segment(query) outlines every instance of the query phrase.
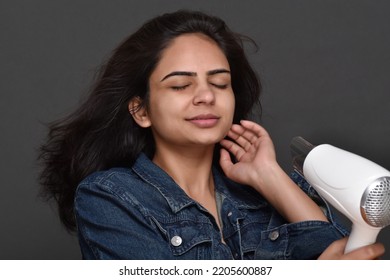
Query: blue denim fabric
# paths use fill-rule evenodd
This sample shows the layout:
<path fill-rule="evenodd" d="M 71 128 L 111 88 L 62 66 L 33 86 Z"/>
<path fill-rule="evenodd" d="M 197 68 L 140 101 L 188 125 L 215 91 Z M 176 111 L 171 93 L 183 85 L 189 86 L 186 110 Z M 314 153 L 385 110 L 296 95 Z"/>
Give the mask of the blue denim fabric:
<path fill-rule="evenodd" d="M 264 198 L 253 189 L 233 182 L 221 174 L 217 169 L 213 169 L 216 190 L 223 198 L 221 213 L 223 227 L 222 234 L 212 215 L 198 203 L 187 196 L 171 177 L 145 156 L 141 154 L 131 169 L 117 168 L 92 174 L 78 185 L 75 200 L 75 209 L 80 247 L 84 259 L 264 259 L 316 259 L 331 242 L 347 234 L 345 230 L 337 224 L 328 206 L 297 172 L 291 176 L 323 209 L 329 218 L 330 223 L 319 221 L 308 221 L 296 223 L 287 223 Z M 221 242 L 221 233 L 225 242 Z"/>

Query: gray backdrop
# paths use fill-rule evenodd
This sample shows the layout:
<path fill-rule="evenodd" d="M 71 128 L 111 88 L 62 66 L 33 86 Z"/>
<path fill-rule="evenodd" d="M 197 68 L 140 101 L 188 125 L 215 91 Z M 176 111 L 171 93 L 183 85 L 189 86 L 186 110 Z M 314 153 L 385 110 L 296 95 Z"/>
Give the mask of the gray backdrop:
<path fill-rule="evenodd" d="M 77 238 L 66 232 L 59 222 L 54 208 L 37 198 L 38 185 L 36 181 L 38 168 L 35 161 L 37 148 L 44 139 L 46 131 L 43 124 L 63 116 L 76 107 L 91 82 L 95 69 L 121 40 L 152 16 L 182 8 L 198 9 L 221 16 L 234 30 L 252 36 L 260 46 L 260 52 L 250 52 L 250 57 L 264 84 L 262 124 L 268 129 L 274 140 L 280 164 L 289 172 L 291 168 L 289 142 L 293 136 L 301 135 L 315 143 L 329 143 L 369 158 L 390 170 L 389 128 L 390 82 L 390 32 L 389 1 L 336 0 L 332 1 L 305 0 L 293 1 L 226 1 L 157 1 L 145 0 L 141 1 L 85 0 L 63 1 L 41 0 L 32 1 L 4 0 L 0 2 L 0 95 L 1 133 L 0 168 L 2 183 L 0 190 L 0 259 L 80 259 Z M 390 259 L 390 226 L 381 232 L 379 239 L 389 249 L 384 259 Z"/>

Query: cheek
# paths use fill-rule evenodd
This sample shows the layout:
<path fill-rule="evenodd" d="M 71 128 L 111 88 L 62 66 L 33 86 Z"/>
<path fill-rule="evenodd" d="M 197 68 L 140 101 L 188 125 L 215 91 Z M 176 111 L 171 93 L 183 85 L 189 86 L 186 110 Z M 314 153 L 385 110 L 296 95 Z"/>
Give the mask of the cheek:
<path fill-rule="evenodd" d="M 224 129 L 226 133 L 225 135 L 227 134 L 231 127 L 233 123 L 235 108 L 235 98 L 233 92 L 229 97 L 225 97 L 222 104 L 224 112 L 225 117 L 224 120 Z"/>
<path fill-rule="evenodd" d="M 168 131 L 174 126 L 176 121 L 180 118 L 180 105 L 174 99 L 168 98 L 160 98 L 157 100 L 150 100 L 150 106 L 149 115 L 152 126 L 157 130 L 164 130 Z"/>
<path fill-rule="evenodd" d="M 158 126 L 162 124 L 160 123 L 163 123 L 165 118 L 167 117 L 166 115 L 168 114 L 168 110 L 164 110 L 164 107 L 166 107 L 166 105 L 160 102 L 159 104 L 158 102 L 154 104 L 152 102 L 151 104 L 149 114 L 150 120 L 152 124 L 152 126 Z"/>
<path fill-rule="evenodd" d="M 233 121 L 233 118 L 235 110 L 235 96 L 233 92 L 226 98 L 226 99 L 224 103 L 225 105 L 226 110 L 230 113 L 231 117 L 231 121 Z"/>

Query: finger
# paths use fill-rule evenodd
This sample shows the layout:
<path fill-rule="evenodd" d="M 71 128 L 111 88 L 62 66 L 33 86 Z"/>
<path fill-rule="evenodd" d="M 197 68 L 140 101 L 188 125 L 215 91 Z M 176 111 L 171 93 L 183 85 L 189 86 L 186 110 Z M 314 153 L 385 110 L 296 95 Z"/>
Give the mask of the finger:
<path fill-rule="evenodd" d="M 268 133 L 263 127 L 256 123 L 251 121 L 245 120 L 241 120 L 240 123 L 243 127 L 251 131 L 256 135 L 259 137 L 265 136 L 269 137 L 269 135 Z"/>
<path fill-rule="evenodd" d="M 246 151 L 249 151 L 252 146 L 252 143 L 247 139 L 243 136 L 231 130 L 230 130 L 227 135 L 229 137 L 233 140 L 239 145 Z"/>
<path fill-rule="evenodd" d="M 229 132 L 241 137 L 250 143 L 254 143 L 258 138 L 258 136 L 255 132 L 251 131 L 240 125 L 234 124 L 231 128 Z"/>
<path fill-rule="evenodd" d="M 337 240 L 330 244 L 319 258 L 320 259 L 325 260 L 338 259 L 342 259 L 344 254 L 344 252 L 348 239 L 347 237 Z"/>
<path fill-rule="evenodd" d="M 233 162 L 232 162 L 229 154 L 226 149 L 221 149 L 220 152 L 220 165 L 225 174 L 227 174 L 232 166 L 233 166 Z"/>
<path fill-rule="evenodd" d="M 224 139 L 220 141 L 221 146 L 234 155 L 237 160 L 240 160 L 241 158 L 246 152 L 241 146 L 232 141 L 225 139 Z"/>
<path fill-rule="evenodd" d="M 344 259 L 353 260 L 370 260 L 377 259 L 382 256 L 385 252 L 385 250 L 383 244 L 379 243 L 375 243 L 375 244 L 365 246 L 350 252 L 350 253 L 344 255 Z"/>
<path fill-rule="evenodd" d="M 333 242 L 323 253 L 318 259 L 333 259 L 356 260 L 370 260 L 377 259 L 383 255 L 385 251 L 383 244 L 377 243 L 370 245 L 365 246 L 352 251 L 344 255 L 344 253 L 348 239 L 347 237 L 338 240 Z"/>

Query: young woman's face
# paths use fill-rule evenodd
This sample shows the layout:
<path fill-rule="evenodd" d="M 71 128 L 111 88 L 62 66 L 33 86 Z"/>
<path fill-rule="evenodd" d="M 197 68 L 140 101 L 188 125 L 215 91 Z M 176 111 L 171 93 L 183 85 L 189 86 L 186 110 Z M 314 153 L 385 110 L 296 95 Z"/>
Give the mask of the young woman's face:
<path fill-rule="evenodd" d="M 232 125 L 235 102 L 234 95 L 231 85 L 231 77 L 229 64 L 224 54 L 214 41 L 202 34 L 187 34 L 178 37 L 163 51 L 161 59 L 156 68 L 152 73 L 149 81 L 150 91 L 150 97 L 148 115 L 157 146 L 161 143 L 177 145 L 213 145 L 223 139 Z"/>

